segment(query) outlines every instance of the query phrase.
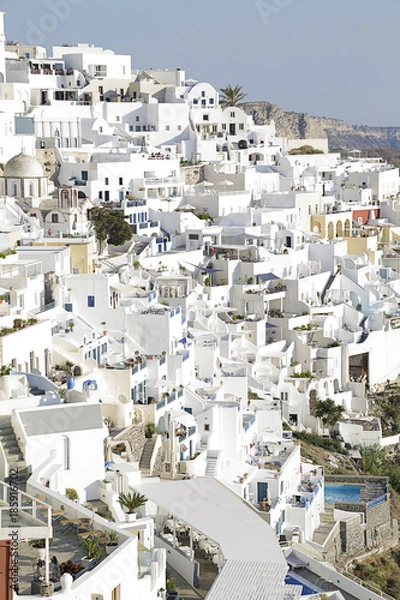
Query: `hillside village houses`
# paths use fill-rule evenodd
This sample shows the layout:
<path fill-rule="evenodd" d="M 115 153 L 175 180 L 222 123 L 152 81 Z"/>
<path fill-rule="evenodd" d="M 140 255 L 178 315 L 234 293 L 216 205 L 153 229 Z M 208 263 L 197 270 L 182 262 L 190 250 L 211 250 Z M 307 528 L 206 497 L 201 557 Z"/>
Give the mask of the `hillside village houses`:
<path fill-rule="evenodd" d="M 41 597 L 89 600 L 167 599 L 166 563 L 207 598 L 298 599 L 306 582 L 313 597 L 376 599 L 381 597 L 335 570 L 334 563 L 396 540 L 386 478 L 361 478 L 359 501 L 325 504 L 325 487 L 336 478 L 325 477 L 321 467 L 303 459 L 292 432 L 333 433 L 314 413 L 315 401 L 330 399 L 344 410 L 334 434 L 356 456 L 361 447 L 371 445 L 394 446 L 400 439 L 383 437 L 380 420 L 368 414 L 368 390 L 400 376 L 400 361 L 394 349 L 400 343 L 400 179 L 398 170 L 378 159 L 343 158 L 328 152 L 326 140 L 290 140 L 277 136 L 274 124 L 254 125 L 253 117 L 237 106 L 222 107 L 218 91 L 212 85 L 187 78 L 184 70 L 132 70 L 131 58 L 86 44 L 54 47 L 49 58 L 44 48 L 4 41 L 4 12 L 0 19 L 0 407 L 0 598 Z M 95 206 L 110 206 L 131 225 L 132 239 L 119 248 L 108 244 L 101 253 L 89 212 Z M 84 538 L 93 538 L 103 551 L 78 574 L 61 576 L 55 565 L 62 562 L 82 563 Z M 13 579 L 10 509 L 13 485 L 17 487 L 20 568 L 17 581 Z M 120 494 L 143 493 L 147 500 L 134 521 L 128 522 L 119 501 Z M 45 561 L 35 563 L 28 540 L 45 539 Z M 288 152 L 307 144 L 321 152 L 310 155 Z M 104 554 L 111 533 L 117 540 L 113 554 Z"/>

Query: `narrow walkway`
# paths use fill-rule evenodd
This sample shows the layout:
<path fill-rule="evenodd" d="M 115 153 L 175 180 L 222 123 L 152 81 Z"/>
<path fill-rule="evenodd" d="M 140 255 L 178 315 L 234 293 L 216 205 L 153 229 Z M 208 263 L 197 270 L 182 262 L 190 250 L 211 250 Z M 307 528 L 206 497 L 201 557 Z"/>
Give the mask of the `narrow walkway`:
<path fill-rule="evenodd" d="M 180 598 L 184 598 L 184 600 L 202 600 L 208 592 L 201 592 L 192 588 L 186 580 L 176 571 L 168 565 L 167 567 L 175 581 L 177 590 Z"/>

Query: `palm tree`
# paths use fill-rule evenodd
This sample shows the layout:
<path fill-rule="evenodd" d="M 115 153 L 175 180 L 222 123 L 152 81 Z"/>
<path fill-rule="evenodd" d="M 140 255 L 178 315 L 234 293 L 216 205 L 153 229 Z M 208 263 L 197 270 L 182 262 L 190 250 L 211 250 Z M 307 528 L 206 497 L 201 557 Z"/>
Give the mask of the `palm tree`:
<path fill-rule="evenodd" d="M 229 83 L 225 88 L 221 88 L 220 92 L 224 95 L 221 98 L 220 103 L 223 108 L 230 107 L 234 107 L 248 95 L 242 92 L 242 86 L 237 85 L 233 88 Z"/>
<path fill-rule="evenodd" d="M 135 492 L 133 493 L 130 492 L 126 494 L 120 493 L 118 500 L 118 502 L 122 507 L 126 509 L 127 514 L 134 514 L 137 508 L 139 508 L 147 502 L 147 498 L 143 495 Z"/>
<path fill-rule="evenodd" d="M 335 402 L 329 398 L 324 401 L 320 400 L 316 400 L 314 407 L 314 416 L 321 419 L 324 425 L 331 431 L 333 430 L 337 422 L 341 419 L 342 414 L 345 410 L 344 407 L 335 404 Z"/>

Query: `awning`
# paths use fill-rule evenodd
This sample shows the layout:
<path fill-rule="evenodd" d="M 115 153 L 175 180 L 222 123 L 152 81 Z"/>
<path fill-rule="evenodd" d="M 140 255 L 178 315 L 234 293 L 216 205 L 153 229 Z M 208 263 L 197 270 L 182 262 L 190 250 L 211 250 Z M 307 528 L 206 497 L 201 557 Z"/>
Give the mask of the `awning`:
<path fill-rule="evenodd" d="M 263 282 L 280 279 L 281 278 L 271 272 L 263 274 L 258 274 L 257 277 Z"/>
<path fill-rule="evenodd" d="M 175 421 L 177 421 L 183 425 L 188 428 L 191 427 L 196 426 L 196 421 L 193 416 L 189 413 L 185 411 L 172 410 L 171 413 L 171 418 Z"/>
<path fill-rule="evenodd" d="M 207 273 L 211 273 L 222 272 L 222 270 L 221 269 L 217 269 L 207 268 L 203 266 L 199 265 L 195 265 L 191 263 L 186 263 L 197 269 L 198 269 Z"/>

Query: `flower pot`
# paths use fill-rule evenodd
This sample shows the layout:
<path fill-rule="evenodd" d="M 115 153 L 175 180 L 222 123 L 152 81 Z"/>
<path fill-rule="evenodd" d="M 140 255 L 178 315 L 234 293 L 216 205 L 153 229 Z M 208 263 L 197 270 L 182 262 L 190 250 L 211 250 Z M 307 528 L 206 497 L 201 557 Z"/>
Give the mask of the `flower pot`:
<path fill-rule="evenodd" d="M 54 584 L 51 582 L 42 582 L 40 585 L 40 596 L 42 597 L 46 597 L 50 598 L 53 597 L 54 591 Z"/>
<path fill-rule="evenodd" d="M 115 545 L 106 545 L 105 548 L 106 554 L 108 555 L 110 554 L 117 548 L 118 544 L 113 544 Z"/>
<path fill-rule="evenodd" d="M 86 557 L 83 557 L 80 562 L 86 568 L 90 569 L 91 565 L 95 562 L 95 559 Z"/>
<path fill-rule="evenodd" d="M 39 561 L 40 560 L 45 560 L 46 554 L 46 549 L 44 548 L 34 548 L 35 554 Z"/>
<path fill-rule="evenodd" d="M 135 512 L 131 513 L 126 513 L 126 521 L 128 522 L 132 522 L 136 521 L 137 516 Z"/>
<path fill-rule="evenodd" d="M 69 573 L 63 573 L 65 574 L 61 575 L 60 580 L 61 587 L 63 591 L 67 591 L 71 590 L 72 585 L 73 581 L 73 576 Z"/>

